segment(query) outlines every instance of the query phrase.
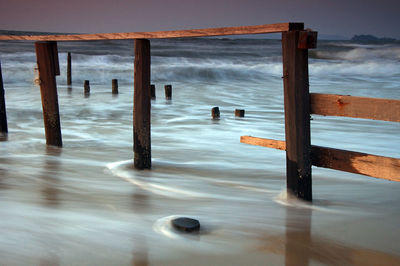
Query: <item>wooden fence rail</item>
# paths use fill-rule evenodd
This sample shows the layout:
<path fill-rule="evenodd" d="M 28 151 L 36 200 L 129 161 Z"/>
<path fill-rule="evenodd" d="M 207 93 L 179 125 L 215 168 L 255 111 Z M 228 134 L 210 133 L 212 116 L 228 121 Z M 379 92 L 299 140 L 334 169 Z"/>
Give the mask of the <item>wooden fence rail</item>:
<path fill-rule="evenodd" d="M 333 169 L 348 172 L 394 181 L 400 181 L 400 159 L 374 155 L 351 151 L 337 149 L 311 145 L 311 161 L 314 166 Z M 285 141 L 247 136 L 242 136 L 240 140 L 242 143 L 260 146 L 282 150 L 286 150 L 286 145 Z"/>
<path fill-rule="evenodd" d="M 232 35 L 241 35 L 258 34 L 277 33 L 295 30 L 304 30 L 304 23 L 294 23 L 290 22 L 286 23 L 268 24 L 251 26 L 229 27 L 201 29 L 180 30 L 168 31 L 146 32 L 111 33 L 87 34 L 74 34 L 52 35 L 0 35 L 0 40 L 20 40 L 43 41 L 77 41 L 100 40 L 112 40 L 135 39 L 151 39 L 174 38 L 199 37 L 221 36 Z"/>

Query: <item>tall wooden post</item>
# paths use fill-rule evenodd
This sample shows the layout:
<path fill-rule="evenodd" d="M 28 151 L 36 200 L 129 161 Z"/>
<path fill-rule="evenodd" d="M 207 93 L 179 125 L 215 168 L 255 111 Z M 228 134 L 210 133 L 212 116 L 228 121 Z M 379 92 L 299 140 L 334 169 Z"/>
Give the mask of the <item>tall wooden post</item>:
<path fill-rule="evenodd" d="M 299 39 L 300 31 L 295 30 L 282 33 L 283 74 L 284 92 L 285 126 L 286 150 L 287 192 L 303 200 L 312 201 L 311 163 L 310 122 L 309 78 L 308 71 L 308 49 L 299 49 Z"/>
<path fill-rule="evenodd" d="M 61 147 L 62 143 L 61 130 L 59 112 L 56 78 L 55 76 L 60 74 L 59 67 L 57 46 L 57 42 L 51 41 L 44 42 L 35 42 L 37 61 L 39 72 L 40 87 L 44 122 L 45 131 L 47 144 Z"/>
<path fill-rule="evenodd" d="M 68 52 L 67 57 L 67 85 L 70 86 L 72 85 L 72 73 L 71 58 L 71 54 L 72 53 Z"/>
<path fill-rule="evenodd" d="M 5 94 L 3 84 L 2 73 L 1 66 L 1 62 L 0 65 L 0 133 L 6 134 L 8 133 L 7 118 L 6 113 Z"/>
<path fill-rule="evenodd" d="M 150 79 L 150 64 L 151 60 L 150 55 L 150 41 L 146 39 L 135 39 L 134 48 L 135 52 L 134 71 L 134 102 L 133 116 L 134 149 L 134 167 L 137 169 L 151 169 L 151 132 L 150 128 L 151 122 L 151 102 Z"/>

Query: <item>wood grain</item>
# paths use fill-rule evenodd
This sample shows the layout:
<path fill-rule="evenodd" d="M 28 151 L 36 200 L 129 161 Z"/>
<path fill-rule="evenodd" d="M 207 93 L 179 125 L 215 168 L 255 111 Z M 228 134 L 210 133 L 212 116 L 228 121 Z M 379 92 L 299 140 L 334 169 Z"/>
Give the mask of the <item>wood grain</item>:
<path fill-rule="evenodd" d="M 304 200 L 311 201 L 312 197 L 310 145 L 310 111 L 309 107 L 310 103 L 309 88 L 308 61 L 308 50 L 298 48 L 300 31 L 291 31 L 282 33 L 283 80 L 284 90 L 285 129 L 286 147 L 286 165 L 287 191 Z"/>
<path fill-rule="evenodd" d="M 134 45 L 135 58 L 134 65 L 134 101 L 133 118 L 134 152 L 134 167 L 137 169 L 150 169 L 151 167 L 151 104 L 150 75 L 150 41 L 145 39 L 136 39 Z"/>
<path fill-rule="evenodd" d="M 312 114 L 328 116 L 340 116 L 388 121 L 396 122 L 400 122 L 400 100 L 362 97 L 328 94 L 311 93 L 310 96 L 310 110 Z"/>
<path fill-rule="evenodd" d="M 0 40 L 16 40 L 51 41 L 75 41 L 98 40 L 105 40 L 138 39 L 149 39 L 172 38 L 197 37 L 217 36 L 236 35 L 261 34 L 283 32 L 296 29 L 296 30 L 300 30 L 304 28 L 304 23 L 278 23 L 276 24 L 269 24 L 250 26 L 229 27 L 213 28 L 199 29 L 179 30 L 167 31 L 145 32 L 112 33 L 87 34 L 55 35 L 25 35 L 21 36 L 13 35 L 0 35 Z"/>
<path fill-rule="evenodd" d="M 56 57 L 55 53 L 57 50 L 57 42 L 35 42 L 37 61 L 39 72 L 40 86 L 45 132 L 47 145 L 62 146 L 61 128 L 60 123 L 57 88 L 55 75 L 57 74 L 58 60 L 58 54 Z"/>
<path fill-rule="evenodd" d="M 327 168 L 364 175 L 382 179 L 400 182 L 400 159 L 369 154 L 351 151 L 337 149 L 311 145 L 311 157 L 312 165 L 319 167 Z M 286 143 L 283 141 L 247 136 L 241 136 L 241 143 L 260 146 L 282 150 L 286 149 Z"/>

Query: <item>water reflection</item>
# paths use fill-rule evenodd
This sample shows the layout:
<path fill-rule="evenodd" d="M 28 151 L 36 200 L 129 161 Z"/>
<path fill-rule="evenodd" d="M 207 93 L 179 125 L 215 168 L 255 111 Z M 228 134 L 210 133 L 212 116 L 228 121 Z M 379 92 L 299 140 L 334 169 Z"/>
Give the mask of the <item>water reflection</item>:
<path fill-rule="evenodd" d="M 285 239 L 286 237 L 285 246 L 285 265 L 290 266 L 295 265 L 300 266 L 304 266 L 309 265 L 310 259 L 310 249 L 312 241 L 311 234 L 311 224 L 312 210 L 310 209 L 287 207 L 286 210 L 286 232 Z"/>
<path fill-rule="evenodd" d="M 311 224 L 312 210 L 308 208 L 287 207 L 286 212 L 286 231 L 284 235 L 265 236 L 261 239 L 262 243 L 259 249 L 266 252 L 284 256 L 285 260 L 285 265 L 289 266 L 296 265 L 309 265 L 316 262 L 325 265 L 400 265 L 400 256 L 395 255 L 376 250 L 364 248 L 339 242 L 313 234 Z"/>
<path fill-rule="evenodd" d="M 46 149 L 46 156 L 43 167 L 43 170 L 39 178 L 44 181 L 41 191 L 43 195 L 44 205 L 48 207 L 57 207 L 60 203 L 59 196 L 60 192 L 59 185 L 60 181 L 58 177 L 60 169 L 60 161 L 58 157 L 61 155 L 61 148 L 49 146 Z"/>
<path fill-rule="evenodd" d="M 149 265 L 148 258 L 148 249 L 145 237 L 143 236 L 136 236 L 136 238 L 134 240 L 135 245 L 133 251 L 132 266 L 145 266 Z"/>

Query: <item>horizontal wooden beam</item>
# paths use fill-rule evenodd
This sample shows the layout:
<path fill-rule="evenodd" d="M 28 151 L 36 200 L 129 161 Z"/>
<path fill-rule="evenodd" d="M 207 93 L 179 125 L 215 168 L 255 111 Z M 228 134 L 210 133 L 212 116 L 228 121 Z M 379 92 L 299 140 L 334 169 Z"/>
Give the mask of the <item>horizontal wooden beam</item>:
<path fill-rule="evenodd" d="M 392 99 L 371 98 L 340 95 L 328 94 L 310 93 L 310 103 L 311 113 L 314 114 L 328 116 L 341 116 L 359 118 L 397 122 L 400 122 L 400 100 Z"/>
<path fill-rule="evenodd" d="M 197 37 L 219 36 L 234 35 L 264 34 L 269 33 L 276 33 L 294 30 L 302 30 L 304 27 L 304 23 L 280 23 L 276 24 L 268 24 L 252 26 L 227 27 L 217 28 L 181 30 L 168 31 L 146 32 L 113 33 L 88 34 L 58 35 L 25 35 L 21 36 L 15 35 L 0 35 L 0 40 L 20 40 L 43 41 L 76 41 L 99 40 L 110 40 L 133 39 L 149 39 L 172 38 Z"/>
<path fill-rule="evenodd" d="M 400 159 L 374 155 L 351 151 L 337 149 L 311 145 L 311 155 L 312 165 L 319 167 L 328 168 L 348 172 L 369 176 L 377 178 L 400 182 Z M 284 141 L 275 140 L 248 136 L 241 136 L 241 143 L 243 143 L 284 150 L 286 149 L 286 145 Z"/>

